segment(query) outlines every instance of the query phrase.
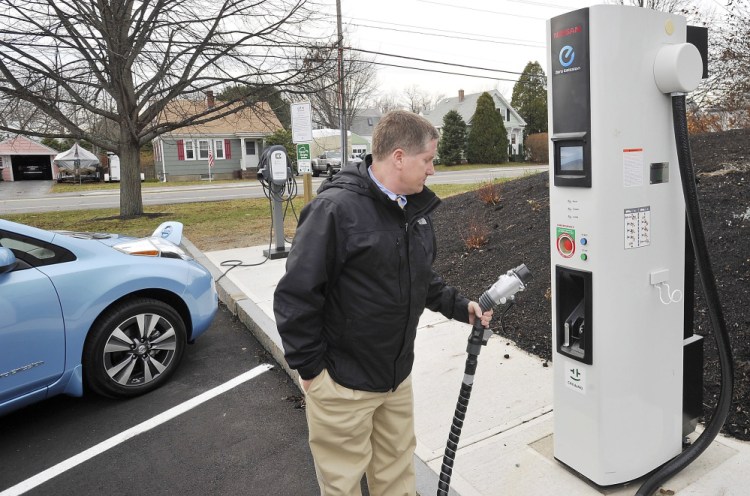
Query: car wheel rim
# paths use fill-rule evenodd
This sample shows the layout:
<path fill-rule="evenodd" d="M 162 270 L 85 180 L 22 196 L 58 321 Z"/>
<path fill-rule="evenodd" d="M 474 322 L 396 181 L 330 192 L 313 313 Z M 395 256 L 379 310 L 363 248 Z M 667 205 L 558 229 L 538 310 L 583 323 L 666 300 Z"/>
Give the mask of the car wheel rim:
<path fill-rule="evenodd" d="M 151 382 L 168 369 L 174 359 L 177 345 L 176 333 L 171 323 L 161 315 L 148 313 L 142 313 L 134 316 L 124 321 L 112 331 L 105 345 L 103 354 L 104 366 L 110 378 L 123 386 L 130 387 L 141 387 Z"/>

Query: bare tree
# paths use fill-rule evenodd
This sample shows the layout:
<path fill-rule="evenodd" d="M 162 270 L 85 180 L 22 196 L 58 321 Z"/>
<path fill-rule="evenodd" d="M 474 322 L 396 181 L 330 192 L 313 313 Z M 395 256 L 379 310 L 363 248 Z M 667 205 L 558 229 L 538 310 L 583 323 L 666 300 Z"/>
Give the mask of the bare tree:
<path fill-rule="evenodd" d="M 690 0 L 613 0 L 608 3 L 623 5 L 627 5 L 645 8 L 664 12 L 677 13 L 685 13 L 693 2 Z"/>
<path fill-rule="evenodd" d="M 417 114 L 430 112 L 434 107 L 445 95 L 432 95 L 415 84 L 404 89 L 404 96 L 407 109 Z"/>
<path fill-rule="evenodd" d="M 750 0 L 735 0 L 728 3 L 722 29 L 709 29 L 710 42 L 709 73 L 710 78 L 705 92 L 712 111 L 722 115 L 725 126 L 731 128 L 750 127 Z"/>
<path fill-rule="evenodd" d="M 304 66 L 316 65 L 309 72 L 308 79 L 300 86 L 300 90 L 307 94 L 311 102 L 314 123 L 322 127 L 336 129 L 340 127 L 339 96 L 338 84 L 337 55 L 335 47 L 331 46 L 319 46 L 309 51 L 303 62 Z M 365 58 L 358 52 L 344 50 L 344 74 L 345 116 L 347 125 L 368 102 L 375 90 L 376 70 L 373 62 Z"/>
<path fill-rule="evenodd" d="M 169 121 L 160 119 L 169 103 L 178 98 L 202 100 L 205 92 L 235 83 L 260 88 L 270 86 L 287 91 L 296 91 L 308 71 L 318 68 L 315 63 L 296 68 L 291 61 L 308 50 L 300 25 L 314 17 L 309 0 L 0 0 L 0 110 L 31 107 L 39 111 L 32 122 L 19 116 L 0 122 L 0 130 L 40 137 L 81 139 L 119 155 L 122 168 L 120 216 L 142 215 L 139 148 L 159 135 L 190 125 L 199 125 L 256 105 L 250 97 L 230 99 Z"/>
<path fill-rule="evenodd" d="M 390 111 L 395 110 L 402 109 L 403 107 L 399 102 L 399 98 L 397 94 L 393 91 L 386 94 L 382 94 L 375 98 L 369 105 L 369 106 L 373 108 L 377 108 L 380 112 L 384 114 Z"/>

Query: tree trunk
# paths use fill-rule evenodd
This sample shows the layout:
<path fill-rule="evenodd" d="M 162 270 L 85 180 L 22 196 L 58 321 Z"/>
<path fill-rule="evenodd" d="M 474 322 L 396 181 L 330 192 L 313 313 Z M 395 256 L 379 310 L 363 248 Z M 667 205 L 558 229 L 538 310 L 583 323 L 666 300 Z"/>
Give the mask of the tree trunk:
<path fill-rule="evenodd" d="M 144 213 L 141 191 L 140 166 L 140 148 L 138 142 L 133 140 L 132 136 L 125 130 L 121 129 L 120 138 L 120 165 L 121 169 L 120 190 L 120 218 L 139 216 Z"/>

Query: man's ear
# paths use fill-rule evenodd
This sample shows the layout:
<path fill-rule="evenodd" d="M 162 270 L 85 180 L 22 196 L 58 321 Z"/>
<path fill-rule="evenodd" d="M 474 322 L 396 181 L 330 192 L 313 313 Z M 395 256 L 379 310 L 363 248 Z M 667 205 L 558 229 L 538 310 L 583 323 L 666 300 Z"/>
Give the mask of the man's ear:
<path fill-rule="evenodd" d="M 403 164 L 404 152 L 402 149 L 398 148 L 397 149 L 393 151 L 391 156 L 392 156 L 395 166 L 400 169 L 401 168 Z"/>

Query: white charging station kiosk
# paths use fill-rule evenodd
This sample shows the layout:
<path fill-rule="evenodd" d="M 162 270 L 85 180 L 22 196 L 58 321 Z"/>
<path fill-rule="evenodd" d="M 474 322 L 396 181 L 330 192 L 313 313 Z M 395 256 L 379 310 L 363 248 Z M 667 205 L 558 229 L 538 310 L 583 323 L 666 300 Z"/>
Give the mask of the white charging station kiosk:
<path fill-rule="evenodd" d="M 657 85 L 654 72 L 675 70 L 677 79 L 684 76 L 667 62 L 657 62 L 667 48 L 679 51 L 686 42 L 687 25 L 684 17 L 642 8 L 601 4 L 562 15 L 547 21 L 549 85 L 551 285 L 554 380 L 554 457 L 596 484 L 604 486 L 631 481 L 648 473 L 682 452 L 683 416 L 684 351 L 701 338 L 685 332 L 684 288 L 685 282 L 685 211 L 672 122 L 670 99 Z M 683 56 L 679 53 L 667 58 L 672 61 Z"/>

